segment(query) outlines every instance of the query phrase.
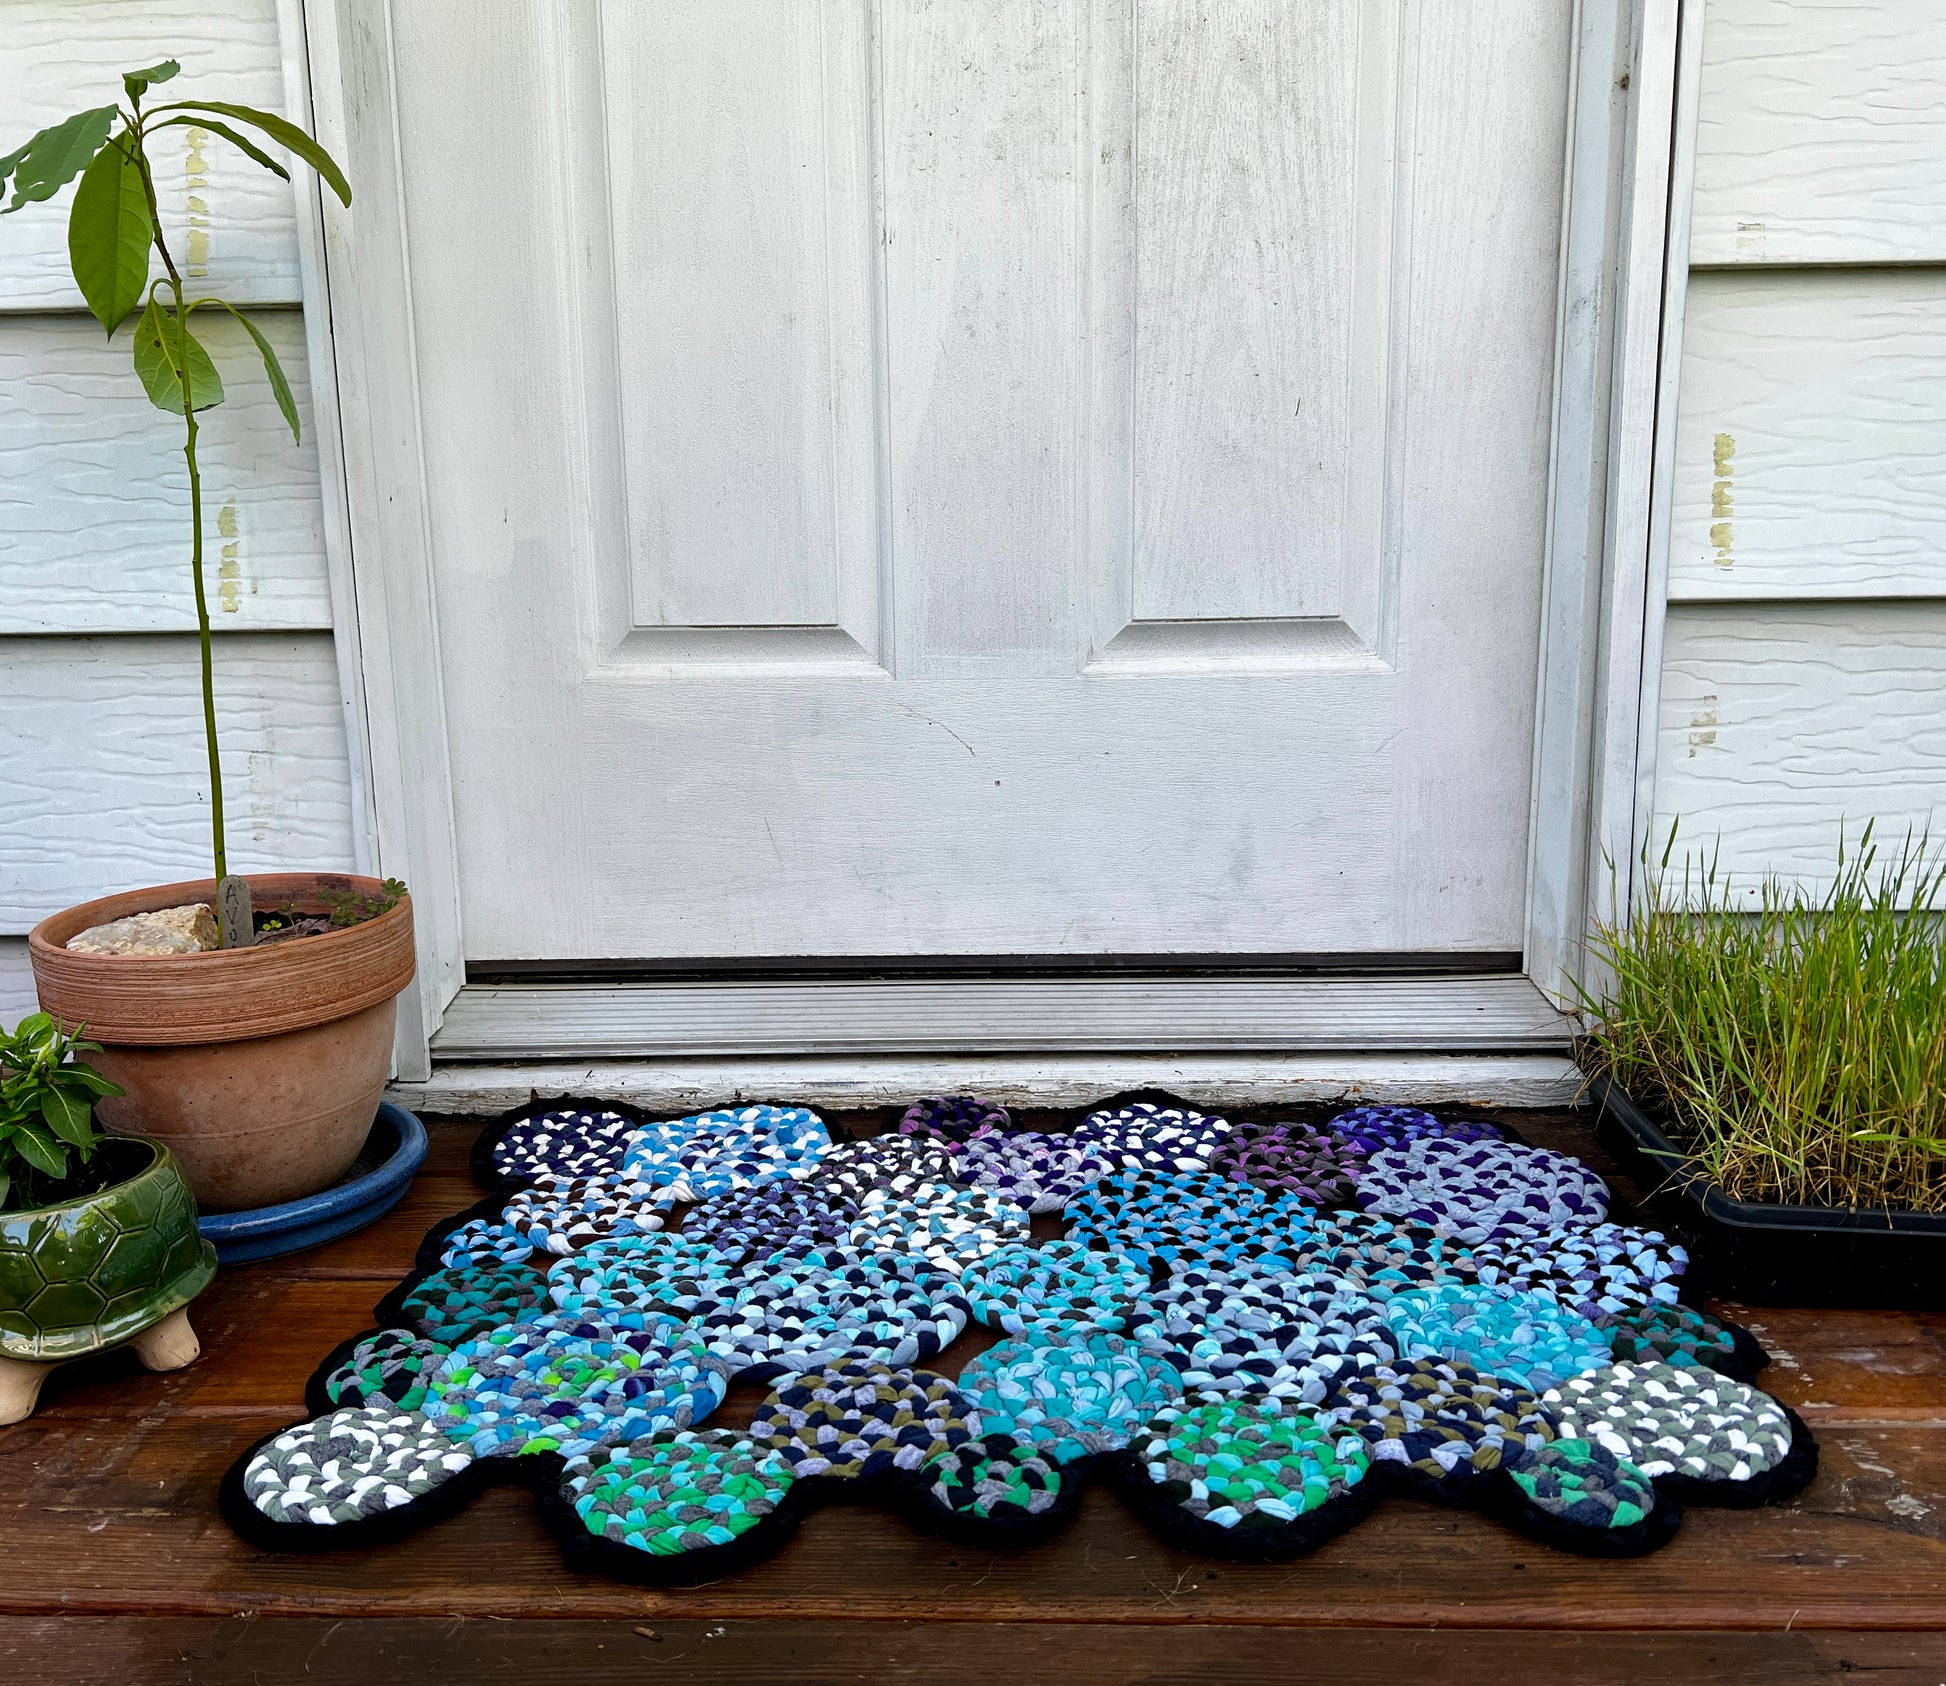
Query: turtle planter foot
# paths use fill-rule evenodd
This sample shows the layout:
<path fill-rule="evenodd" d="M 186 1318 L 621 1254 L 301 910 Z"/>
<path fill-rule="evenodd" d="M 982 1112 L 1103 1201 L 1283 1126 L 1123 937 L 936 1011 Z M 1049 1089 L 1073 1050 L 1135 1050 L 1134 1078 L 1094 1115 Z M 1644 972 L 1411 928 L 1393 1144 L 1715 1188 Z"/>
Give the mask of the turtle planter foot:
<path fill-rule="evenodd" d="M 194 1362 L 201 1355 L 200 1343 L 190 1324 L 187 1307 L 181 1307 L 155 1326 L 134 1338 L 130 1344 L 143 1366 L 151 1372 L 166 1372 L 180 1369 Z"/>
<path fill-rule="evenodd" d="M 189 1321 L 187 1307 L 179 1308 L 162 1321 L 126 1343 L 144 1367 L 153 1373 L 182 1369 L 200 1357 L 200 1342 Z M 39 1362 L 0 1356 L 0 1426 L 23 1421 L 33 1414 L 44 1381 L 51 1372 L 74 1360 Z"/>
<path fill-rule="evenodd" d="M 33 1362 L 0 1356 L 0 1426 L 24 1421 L 33 1413 L 46 1374 L 59 1365 Z"/>

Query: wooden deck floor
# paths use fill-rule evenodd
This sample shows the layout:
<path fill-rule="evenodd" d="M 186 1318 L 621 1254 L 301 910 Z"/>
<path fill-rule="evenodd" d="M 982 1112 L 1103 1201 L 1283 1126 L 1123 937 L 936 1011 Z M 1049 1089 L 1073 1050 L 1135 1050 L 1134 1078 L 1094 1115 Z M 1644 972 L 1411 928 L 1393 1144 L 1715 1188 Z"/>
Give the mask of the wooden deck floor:
<path fill-rule="evenodd" d="M 647 1591 L 567 1574 L 524 1493 L 494 1491 L 462 1517 L 385 1548 L 303 1559 L 261 1555 L 238 1543 L 215 1512 L 219 1475 L 250 1440 L 302 1416 L 302 1383 L 330 1345 L 370 1324 L 373 1301 L 404 1271 L 427 1224 L 477 1198 L 464 1169 L 469 1130 L 447 1125 L 404 1205 L 366 1234 L 292 1260 L 226 1271 L 197 1307 L 205 1358 L 177 1376 L 147 1377 L 117 1354 L 53 1378 L 38 1416 L 0 1436 L 0 1682 L 345 1681 L 793 1681 L 832 1680 L 1383 1681 L 1435 1670 L 1443 1681 L 1618 1680 L 1666 1669 L 1683 1682 L 1946 1681 L 1946 1315 L 1730 1309 L 1758 1329 L 1776 1361 L 1764 1380 L 1819 1431 L 1824 1473 L 1794 1505 L 1756 1512 L 1694 1510 L 1673 1545 L 1644 1561 L 1608 1565 L 1550 1551 L 1481 1518 L 1396 1502 L 1307 1560 L 1274 1568 L 1217 1564 L 1162 1547 L 1098 1490 L 1063 1537 L 1027 1553 L 974 1553 L 929 1539 L 885 1511 L 826 1508 L 770 1563 L 693 1591 Z M 1578 1121 L 1520 1114 L 1522 1133 L 1610 1168 Z M 954 1371 L 975 1345 L 963 1342 L 941 1367 Z"/>

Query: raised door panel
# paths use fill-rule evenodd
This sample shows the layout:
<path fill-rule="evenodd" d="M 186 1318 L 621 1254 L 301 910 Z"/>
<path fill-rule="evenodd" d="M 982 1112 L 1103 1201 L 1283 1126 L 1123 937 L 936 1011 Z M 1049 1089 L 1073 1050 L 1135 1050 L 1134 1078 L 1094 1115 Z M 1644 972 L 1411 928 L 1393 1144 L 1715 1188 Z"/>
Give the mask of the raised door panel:
<path fill-rule="evenodd" d="M 619 397 L 627 510 L 627 636 L 617 656 L 660 660 L 702 653 L 767 661 L 786 651 L 854 657 L 877 649 L 877 530 L 872 389 L 870 102 L 864 4 L 765 0 L 728 9 L 709 0 L 602 5 L 600 47 L 617 338 L 613 386 Z M 598 154 L 578 167 L 602 172 Z"/>
<path fill-rule="evenodd" d="M 1393 251 L 1401 114 L 1411 100 L 1396 0 L 1303 7 L 1108 0 L 1056 7 L 1019 0 L 961 9 L 897 0 L 881 13 L 889 453 L 901 677 L 1381 667 L 1392 311 L 1405 274 Z"/>
<path fill-rule="evenodd" d="M 1390 273 L 1399 41 L 1394 0 L 1299 7 L 1210 6 L 1183 0 L 1109 0 L 1095 7 L 1095 346 L 1098 359 L 1095 558 L 1101 581 L 1094 659 L 1102 672 L 1190 658 L 1221 666 L 1376 650 Z"/>

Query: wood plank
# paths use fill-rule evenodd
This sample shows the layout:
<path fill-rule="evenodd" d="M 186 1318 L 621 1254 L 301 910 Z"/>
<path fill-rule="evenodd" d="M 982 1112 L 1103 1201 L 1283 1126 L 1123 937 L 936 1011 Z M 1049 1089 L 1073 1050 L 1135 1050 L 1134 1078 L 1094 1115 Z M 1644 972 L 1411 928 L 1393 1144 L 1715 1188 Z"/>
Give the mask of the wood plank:
<path fill-rule="evenodd" d="M 1669 579 L 1671 601 L 1946 596 L 1946 273 L 1929 270 L 1697 274 L 1688 289 L 1675 460 Z"/>
<path fill-rule="evenodd" d="M 38 129 L 78 111 L 122 100 L 120 72 L 174 57 L 183 65 L 181 77 L 152 96 L 151 105 L 173 96 L 244 104 L 281 113 L 285 106 L 275 0 L 35 0 L 15 0 L 0 10 L 0 111 L 6 115 L 0 150 L 10 150 Z M 300 300 L 292 188 L 213 135 L 194 145 L 189 130 L 171 128 L 150 142 L 163 224 L 186 276 L 236 303 L 293 303 Z M 51 202 L 31 205 L 9 216 L 0 250 L 0 311 L 82 307 L 68 267 L 66 232 L 71 191 Z"/>
<path fill-rule="evenodd" d="M 0 668 L 0 706 L 13 742 L 0 783 L 0 930 L 21 932 L 53 910 L 114 891 L 208 874 L 209 839 L 204 745 L 194 636 L 9 639 Z M 232 870 L 351 870 L 350 793 L 337 673 L 330 636 L 315 634 L 233 634 L 217 647 L 215 677 Z"/>
<path fill-rule="evenodd" d="M 192 631 L 196 625 L 189 559 L 189 493 L 182 453 L 182 421 L 152 407 L 130 365 L 130 334 L 106 342 L 92 317 L 0 317 L 0 524 L 8 537 L 7 564 L 0 572 L 0 634 Z M 295 311 L 253 312 L 289 379 L 304 434 L 300 445 L 283 420 L 244 327 L 223 313 L 197 317 L 197 329 L 225 381 L 226 402 L 201 417 L 199 451 L 208 526 L 205 581 L 216 630 L 325 629 L 331 626 L 316 445 L 302 319 Z"/>
<path fill-rule="evenodd" d="M 645 1616 L 650 1619 L 827 1618 L 835 1607 L 863 1620 L 1229 1622 L 1281 1626 L 1555 1626 L 1591 1630 L 1946 1629 L 1938 1588 L 1946 1566 L 1946 1433 L 1930 1429 L 1859 1430 L 1827 1444 L 1825 1474 L 1792 1506 L 1751 1512 L 1695 1511 L 1667 1550 L 1624 1567 L 1550 1551 L 1479 1517 L 1397 1502 L 1307 1560 L 1283 1566 L 1225 1565 L 1163 1546 L 1137 1527 L 1105 1490 L 1088 1494 L 1072 1527 L 1054 1541 L 1024 1552 L 976 1553 L 929 1538 L 889 1511 L 842 1507 L 819 1512 L 774 1560 L 706 1587 L 653 1592 L 565 1574 L 525 1492 L 488 1493 L 463 1516 L 386 1547 L 299 1559 L 255 1552 L 240 1544 L 214 1513 L 214 1489 L 225 1467 L 247 1444 L 296 1415 L 286 1410 L 253 1417 L 183 1414 L 73 1423 L 50 1416 L 0 1431 L 0 1546 L 10 1561 L 34 1561 L 38 1574 L 0 1587 L 0 1611 L 13 1614 L 138 1612 L 212 1614 L 247 1609 L 316 1615 Z"/>
<path fill-rule="evenodd" d="M 1834 1312 L 1725 1304 L 1726 1314 L 1748 1325 L 1773 1358 L 1759 1382 L 1766 1390 L 1793 1407 L 1816 1427 L 1908 1423 L 1946 1427 L 1946 1314 L 1934 1312 L 1851 1310 Z"/>
<path fill-rule="evenodd" d="M 1307 1634 L 1298 1653 L 1288 1629 L 1259 1626 L 1129 1626 L 975 1623 L 945 1631 L 928 1622 L 616 1620 L 329 1619 L 46 1617 L 15 1618 L 0 1634 L 0 1663 L 15 1686 L 70 1686 L 78 1680 L 205 1686 L 302 1678 L 313 1686 L 367 1686 L 372 1680 L 521 1678 L 576 1681 L 581 1686 L 636 1686 L 643 1680 L 675 1675 L 688 1684 L 920 1680 L 939 1686 L 1013 1679 L 1115 1682 L 1194 1680 L 1220 1686 L 1286 1678 L 1298 1655 L 1306 1686 L 1388 1686 L 1431 1670 L 1445 1686 L 1502 1686 L 1505 1681 L 1570 1679 L 1585 1686 L 1628 1686 L 1665 1673 L 1693 1686 L 1804 1686 L 1868 1674 L 1884 1686 L 1935 1686 L 1946 1665 L 1946 1642 L 1932 1634 L 1708 1633 L 1686 1634 L 1351 1628 Z"/>
<path fill-rule="evenodd" d="M 1519 977 L 1389 979 L 1097 977 L 1055 981 L 1014 980 L 797 983 L 782 981 L 469 984 L 448 1008 L 433 1050 L 447 1059 L 949 1052 L 1042 1051 L 1483 1049 L 1564 1053 L 1569 1042 L 1564 1020 L 1529 981 Z"/>
<path fill-rule="evenodd" d="M 1720 853 L 1738 899 L 1754 904 L 1763 875 L 1772 871 L 1813 889 L 1829 884 L 1843 824 L 1854 841 L 1867 820 L 1876 818 L 1879 842 L 1890 846 L 1946 809 L 1946 755 L 1941 754 L 1939 697 L 1946 682 L 1946 602 L 1679 606 L 1670 610 L 1663 677 L 1654 839 L 1659 850 L 1673 820 L 1681 818 L 1679 849 Z"/>
<path fill-rule="evenodd" d="M 1809 6 L 1790 0 L 1709 0 L 1697 156 L 1692 258 L 1697 264 L 1876 263 L 1946 259 L 1946 116 L 1938 91 L 1946 76 L 1946 14 L 1928 0 L 1852 0 Z"/>

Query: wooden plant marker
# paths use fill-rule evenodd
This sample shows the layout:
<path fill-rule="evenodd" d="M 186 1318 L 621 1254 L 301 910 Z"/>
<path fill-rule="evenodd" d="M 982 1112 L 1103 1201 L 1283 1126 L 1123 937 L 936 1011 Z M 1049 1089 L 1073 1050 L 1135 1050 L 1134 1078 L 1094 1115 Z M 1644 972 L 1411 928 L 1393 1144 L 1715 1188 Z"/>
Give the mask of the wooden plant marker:
<path fill-rule="evenodd" d="M 251 888 L 246 878 L 238 875 L 227 875 L 219 881 L 217 895 L 220 944 L 224 950 L 250 946 L 254 941 L 254 927 Z"/>

